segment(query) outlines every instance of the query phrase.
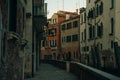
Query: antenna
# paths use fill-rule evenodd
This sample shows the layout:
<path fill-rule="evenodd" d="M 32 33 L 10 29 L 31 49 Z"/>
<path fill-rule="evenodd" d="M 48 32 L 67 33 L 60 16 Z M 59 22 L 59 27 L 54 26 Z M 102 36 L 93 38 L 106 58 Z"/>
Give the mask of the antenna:
<path fill-rule="evenodd" d="M 78 0 L 78 5 L 80 9 L 80 0 Z"/>
<path fill-rule="evenodd" d="M 83 0 L 83 7 L 85 7 L 85 1 Z"/>
<path fill-rule="evenodd" d="M 57 10 L 59 10 L 59 0 L 57 0 Z"/>
<path fill-rule="evenodd" d="M 84 5 L 84 0 L 83 1 L 83 7 Z"/>
<path fill-rule="evenodd" d="M 63 11 L 64 9 L 64 0 L 63 1 Z"/>
<path fill-rule="evenodd" d="M 76 10 L 77 8 L 77 0 L 76 1 Z"/>

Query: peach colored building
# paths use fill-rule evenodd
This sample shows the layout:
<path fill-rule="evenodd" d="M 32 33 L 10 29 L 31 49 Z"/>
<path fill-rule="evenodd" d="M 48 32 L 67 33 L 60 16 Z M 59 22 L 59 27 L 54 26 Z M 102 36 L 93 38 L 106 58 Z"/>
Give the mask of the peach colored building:
<path fill-rule="evenodd" d="M 79 61 L 80 55 L 80 45 L 79 41 L 80 37 L 79 38 L 80 28 L 79 30 L 80 26 L 79 25 L 80 17 L 79 15 L 73 18 L 68 19 L 62 22 L 61 23 L 61 59 L 66 60 Z"/>
<path fill-rule="evenodd" d="M 48 19 L 48 24 L 45 28 L 44 26 L 44 34 L 45 40 L 42 41 L 41 50 L 41 59 L 60 59 L 61 49 L 61 39 L 60 35 L 61 37 L 60 28 L 60 23 L 65 20 L 71 17 L 73 17 L 77 15 L 77 13 L 75 12 L 61 11 L 56 12 L 58 13 L 54 13 L 50 19 Z"/>

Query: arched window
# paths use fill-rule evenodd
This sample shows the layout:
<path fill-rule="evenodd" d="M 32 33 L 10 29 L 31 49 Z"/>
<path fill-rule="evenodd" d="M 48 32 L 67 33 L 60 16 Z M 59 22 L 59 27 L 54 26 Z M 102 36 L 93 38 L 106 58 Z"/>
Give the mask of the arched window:
<path fill-rule="evenodd" d="M 93 18 L 95 18 L 95 8 L 93 6 Z"/>
<path fill-rule="evenodd" d="M 103 23 L 101 22 L 97 27 L 97 35 L 98 37 L 102 37 L 103 33 Z"/>
<path fill-rule="evenodd" d="M 111 18 L 111 32 L 113 35 L 114 31 L 114 20 L 115 19 Z"/>
<path fill-rule="evenodd" d="M 96 16 L 100 15 L 99 14 L 99 6 L 97 4 L 96 11 Z"/>
<path fill-rule="evenodd" d="M 95 36 L 95 26 L 93 26 L 93 39 Z"/>
<path fill-rule="evenodd" d="M 88 20 L 90 17 L 90 11 L 89 9 L 88 16 Z"/>
<path fill-rule="evenodd" d="M 101 21 L 101 29 L 100 27 L 101 37 L 103 34 L 103 23 Z"/>
<path fill-rule="evenodd" d="M 114 7 L 114 0 L 111 0 L 111 8 L 109 9 L 113 9 Z"/>
<path fill-rule="evenodd" d="M 92 29 L 92 25 L 89 25 L 89 39 L 92 39 L 93 30 Z"/>
<path fill-rule="evenodd" d="M 103 2 L 101 2 L 100 7 L 100 14 L 104 13 L 103 12 Z"/>

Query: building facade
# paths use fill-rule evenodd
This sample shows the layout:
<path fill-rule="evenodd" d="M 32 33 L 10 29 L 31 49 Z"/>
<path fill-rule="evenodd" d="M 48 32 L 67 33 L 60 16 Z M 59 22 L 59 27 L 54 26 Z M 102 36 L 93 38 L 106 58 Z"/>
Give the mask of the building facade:
<path fill-rule="evenodd" d="M 43 58 L 41 59 L 56 59 L 54 60 L 59 59 L 60 59 L 61 53 L 61 41 L 60 37 L 61 39 L 60 35 L 61 37 L 60 27 L 60 23 L 65 20 L 71 17 L 73 17 L 77 15 L 77 14 L 78 13 L 74 12 L 60 11 L 62 10 L 58 11 L 56 14 L 55 12 L 49 20 L 48 18 L 48 25 L 44 28 L 45 30 L 43 31 L 45 31 L 44 35 L 45 37 L 45 41 L 42 42 L 44 43 L 40 46 L 42 46 L 46 47 L 41 49 L 44 49 L 41 57 Z"/>
<path fill-rule="evenodd" d="M 65 20 L 65 16 L 61 14 L 56 13 L 52 15 L 51 19 L 48 20 L 48 24 L 45 28 L 44 31 L 45 29 L 45 34 L 44 32 L 45 36 L 44 34 L 45 38 L 45 41 L 43 41 L 43 44 L 45 48 L 45 53 L 41 53 L 44 54 L 40 57 L 43 57 L 45 59 L 57 59 L 58 57 L 59 52 L 60 54 L 60 22 L 64 20 Z"/>
<path fill-rule="evenodd" d="M 7 72 L 7 77 L 5 78 L 9 79 L 14 80 L 16 79 L 19 80 L 23 80 L 24 78 L 24 66 L 23 68 L 24 64 L 24 53 L 21 52 L 24 52 L 24 47 L 26 43 L 26 41 L 27 40 L 23 39 L 23 34 L 25 26 L 25 12 L 26 4 L 27 4 L 26 0 L 10 0 L 12 1 L 8 1 L 8 9 L 9 13 L 8 11 L 9 15 L 8 13 L 9 19 L 8 17 L 8 21 L 7 25 L 8 23 L 6 38 L 6 46 L 5 44 L 6 48 L 5 47 L 6 51 L 6 56 L 5 54 L 6 58 Z"/>
<path fill-rule="evenodd" d="M 81 50 L 82 50 L 81 54 L 87 55 L 86 56 L 83 60 L 83 62 L 89 65 L 99 68 L 101 67 L 111 69 L 116 68 L 116 59 L 115 54 L 116 56 L 114 44 L 117 40 L 118 45 L 119 43 L 119 39 L 118 37 L 119 31 L 116 31 L 120 28 L 118 27 L 120 26 L 116 25 L 120 23 L 116 22 L 120 20 L 117 20 L 116 16 L 118 16 L 116 12 L 119 11 L 117 3 L 118 0 L 112 0 L 108 2 L 107 0 L 87 0 L 86 5 L 87 3 L 86 10 L 86 28 L 83 30 L 82 31 L 83 27 L 80 28 L 82 28 L 80 33 L 81 35 Z M 83 25 L 82 23 L 81 26 Z M 82 12 L 81 14 L 83 14 Z M 85 37 L 82 37 L 83 36 Z"/>
<path fill-rule="evenodd" d="M 88 53 L 88 49 L 86 39 L 86 27 L 87 29 L 86 22 L 86 8 L 80 8 L 80 47 L 81 53 L 80 62 L 86 64 L 87 64 Z"/>
<path fill-rule="evenodd" d="M 24 76 L 29 77 L 35 73 L 38 68 L 39 56 L 39 52 L 38 54 L 39 48 L 39 43 L 36 43 L 39 41 L 40 43 L 38 36 L 36 37 L 36 34 L 38 35 L 39 35 L 39 30 L 40 29 L 35 27 L 37 26 L 33 25 L 33 20 L 34 20 L 33 16 L 35 17 L 35 15 L 33 15 L 34 10 L 33 8 L 34 8 L 33 4 L 34 4 L 33 0 L 3 0 L 5 1 L 0 0 L 0 80 L 24 80 Z M 47 8 L 42 6 L 42 5 L 44 5 L 44 0 L 38 0 L 39 2 L 40 7 L 41 6 L 44 8 L 39 7 L 41 8 L 37 11 L 43 10 Z M 39 19 L 42 18 L 40 22 L 41 23 L 43 23 L 42 20 L 45 21 L 46 21 L 46 16 L 44 20 L 43 18 L 44 16 L 42 17 L 38 17 Z M 43 12 L 39 12 L 40 14 Z M 35 34 L 32 33 L 37 33 Z M 34 28 L 32 27 L 34 26 Z M 40 27 L 39 25 L 38 27 Z M 35 57 L 34 55 L 35 53 Z"/>
<path fill-rule="evenodd" d="M 62 24 L 60 24 L 61 30 L 61 54 L 60 55 L 61 59 L 66 60 L 79 61 L 80 57 L 80 40 L 79 42 L 80 36 L 79 38 L 80 30 L 80 25 L 79 24 L 80 20 L 80 16 L 78 14 L 78 16 L 71 18 L 68 19 L 60 23 Z"/>
<path fill-rule="evenodd" d="M 33 62 L 32 60 L 33 64 L 32 63 L 33 67 L 33 70 L 32 68 L 33 72 L 36 72 L 38 69 L 40 62 L 40 57 L 41 51 L 40 50 L 41 46 L 40 48 L 41 42 L 42 39 L 43 41 L 43 36 L 42 35 L 44 30 L 43 29 L 47 22 L 47 13 L 46 15 L 47 11 L 47 3 L 45 3 L 45 0 L 33 0 L 33 23 L 32 36 L 33 34 L 32 39 L 32 44 L 33 42 L 32 46 L 33 50 L 32 51 L 32 56 Z"/>
<path fill-rule="evenodd" d="M 32 75 L 32 26 L 33 28 L 32 23 L 32 0 L 27 0 L 27 2 L 25 10 L 26 15 L 25 16 L 25 27 L 24 28 L 23 37 L 26 41 L 27 42 L 24 48 L 24 53 L 23 51 L 24 55 L 24 76 L 25 78 L 33 76 Z"/>
<path fill-rule="evenodd" d="M 114 42 L 115 55 L 116 62 L 116 66 L 119 70 L 120 66 L 120 57 L 119 59 L 120 55 L 120 31 L 119 33 L 120 26 L 119 28 L 120 24 L 119 22 L 120 20 L 119 16 L 120 18 L 120 8 L 118 7 L 120 7 L 119 3 L 120 1 L 118 0 L 113 1 L 111 0 L 113 2 L 113 6 L 116 6 L 112 8 L 115 9 L 115 25 L 114 29 L 115 31 L 114 35 L 115 41 L 114 39 L 115 44 Z M 117 45 L 115 45 L 116 42 Z M 114 3 L 115 3 L 115 4 L 114 5 Z"/>

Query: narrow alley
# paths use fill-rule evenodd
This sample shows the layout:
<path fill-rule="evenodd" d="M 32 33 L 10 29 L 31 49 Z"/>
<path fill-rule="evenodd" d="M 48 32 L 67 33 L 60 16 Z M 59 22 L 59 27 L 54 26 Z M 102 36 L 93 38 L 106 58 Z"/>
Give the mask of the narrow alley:
<path fill-rule="evenodd" d="M 111 1 L 105 0 L 0 0 L 0 80 L 120 80 L 120 0 L 109 0 Z"/>
<path fill-rule="evenodd" d="M 78 80 L 78 78 L 74 75 L 65 71 L 60 69 L 48 64 L 41 64 L 38 72 L 36 73 L 34 78 L 26 79 L 24 80 Z"/>

